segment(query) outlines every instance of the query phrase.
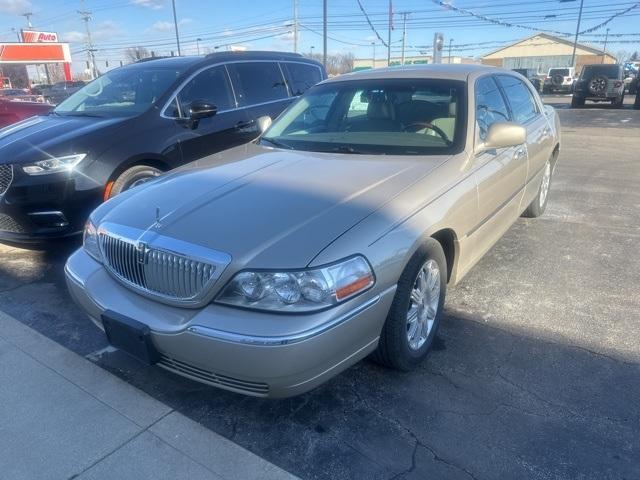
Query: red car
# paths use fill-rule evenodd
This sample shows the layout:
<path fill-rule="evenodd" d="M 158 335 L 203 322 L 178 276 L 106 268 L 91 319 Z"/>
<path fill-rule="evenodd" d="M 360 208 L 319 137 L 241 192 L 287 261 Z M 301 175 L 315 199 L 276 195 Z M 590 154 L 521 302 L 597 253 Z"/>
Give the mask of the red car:
<path fill-rule="evenodd" d="M 54 106 L 46 103 L 21 101 L 12 101 L 8 99 L 0 98 L 0 128 L 1 128 L 32 116 L 46 114 L 55 107 Z"/>

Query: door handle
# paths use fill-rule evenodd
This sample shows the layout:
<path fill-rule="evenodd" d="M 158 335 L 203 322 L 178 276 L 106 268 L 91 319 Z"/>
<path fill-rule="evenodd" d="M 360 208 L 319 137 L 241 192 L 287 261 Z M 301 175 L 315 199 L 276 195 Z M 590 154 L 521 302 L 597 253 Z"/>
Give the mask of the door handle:
<path fill-rule="evenodd" d="M 520 148 L 516 150 L 516 151 L 513 158 L 517 161 L 522 159 L 525 158 L 526 158 L 526 151 L 524 148 Z"/>
<path fill-rule="evenodd" d="M 236 123 L 235 128 L 238 129 L 242 129 L 250 127 L 254 125 L 255 124 L 255 120 L 251 120 L 247 121 L 240 121 Z"/>

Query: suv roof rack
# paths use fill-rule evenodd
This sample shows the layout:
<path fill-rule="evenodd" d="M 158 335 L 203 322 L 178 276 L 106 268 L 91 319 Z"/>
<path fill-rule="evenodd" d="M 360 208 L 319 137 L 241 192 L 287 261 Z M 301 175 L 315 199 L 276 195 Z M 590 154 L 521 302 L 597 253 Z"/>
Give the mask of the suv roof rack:
<path fill-rule="evenodd" d="M 161 59 L 172 58 L 174 57 L 168 56 L 150 56 L 152 57 L 147 57 L 136 60 L 134 63 L 141 63 L 156 60 Z"/>
<path fill-rule="evenodd" d="M 213 52 L 204 56 L 207 58 L 218 56 L 222 54 L 235 55 L 243 55 L 268 56 L 275 56 L 273 55 L 282 56 L 287 56 L 295 58 L 300 58 L 304 56 L 299 53 L 276 51 L 223 51 L 219 52 Z"/>

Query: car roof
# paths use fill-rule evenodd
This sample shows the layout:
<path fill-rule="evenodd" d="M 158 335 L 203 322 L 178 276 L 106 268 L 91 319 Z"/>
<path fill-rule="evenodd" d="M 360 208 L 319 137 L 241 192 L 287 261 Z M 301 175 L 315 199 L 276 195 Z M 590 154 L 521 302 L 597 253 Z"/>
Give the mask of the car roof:
<path fill-rule="evenodd" d="M 338 76 L 324 82 L 326 83 L 340 81 L 362 80 L 369 79 L 429 78 L 467 81 L 470 76 L 477 76 L 486 73 L 509 73 L 509 70 L 484 65 L 474 64 L 430 64 L 424 65 L 395 66 L 375 69 L 362 70 Z"/>

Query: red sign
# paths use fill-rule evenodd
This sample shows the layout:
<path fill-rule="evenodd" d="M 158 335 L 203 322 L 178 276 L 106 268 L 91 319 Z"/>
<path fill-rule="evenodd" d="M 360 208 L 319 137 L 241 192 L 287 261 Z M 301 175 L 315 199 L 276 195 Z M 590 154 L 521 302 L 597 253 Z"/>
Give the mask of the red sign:
<path fill-rule="evenodd" d="M 50 43 L 46 44 L 38 43 L 0 43 L 0 63 L 23 63 L 27 64 L 46 63 L 68 63 L 72 61 L 68 44 L 64 43 L 62 44 L 58 43 L 54 44 Z"/>
<path fill-rule="evenodd" d="M 26 30 L 22 30 L 21 33 L 22 37 L 22 41 L 26 43 L 58 43 L 58 37 L 57 33 L 53 32 L 31 31 Z"/>

